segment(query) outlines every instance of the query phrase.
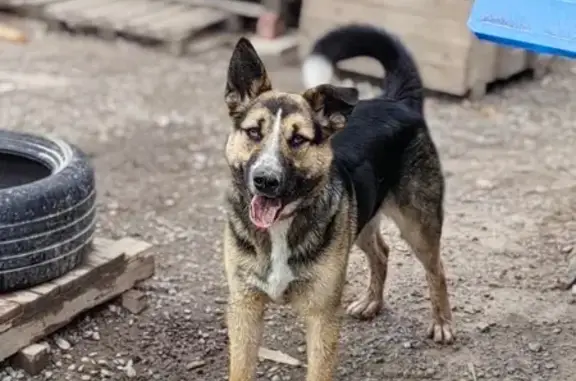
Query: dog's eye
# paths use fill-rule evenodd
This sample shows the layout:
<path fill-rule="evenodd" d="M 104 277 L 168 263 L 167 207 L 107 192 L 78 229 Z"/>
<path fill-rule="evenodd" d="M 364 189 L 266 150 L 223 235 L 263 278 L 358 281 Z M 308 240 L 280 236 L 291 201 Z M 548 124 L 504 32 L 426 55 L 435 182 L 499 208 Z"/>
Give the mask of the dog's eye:
<path fill-rule="evenodd" d="M 296 148 L 300 146 L 306 142 L 308 140 L 302 136 L 298 134 L 294 134 L 289 141 L 290 146 L 294 148 Z"/>
<path fill-rule="evenodd" d="M 248 137 L 253 141 L 257 142 L 261 141 L 262 137 L 261 133 L 259 128 L 255 127 L 247 129 L 245 131 Z"/>

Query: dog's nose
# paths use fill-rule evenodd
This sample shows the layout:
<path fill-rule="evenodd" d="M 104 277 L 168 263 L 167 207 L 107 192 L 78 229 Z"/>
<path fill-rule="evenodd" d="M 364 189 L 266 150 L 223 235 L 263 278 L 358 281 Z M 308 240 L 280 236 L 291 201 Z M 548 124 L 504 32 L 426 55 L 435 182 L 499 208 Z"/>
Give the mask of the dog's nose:
<path fill-rule="evenodd" d="M 279 193 L 281 182 L 280 176 L 273 173 L 259 171 L 253 174 L 253 181 L 255 189 L 264 196 L 271 197 L 277 197 Z"/>

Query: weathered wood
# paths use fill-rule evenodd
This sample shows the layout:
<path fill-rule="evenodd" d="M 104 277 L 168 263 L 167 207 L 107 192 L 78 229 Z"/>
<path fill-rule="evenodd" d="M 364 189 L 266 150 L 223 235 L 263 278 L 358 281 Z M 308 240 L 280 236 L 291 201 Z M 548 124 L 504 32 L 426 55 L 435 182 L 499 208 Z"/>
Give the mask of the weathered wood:
<path fill-rule="evenodd" d="M 94 250 L 88 257 L 86 263 L 62 277 L 30 289 L 0 296 L 0 362 L 19 350 L 65 325 L 80 313 L 120 295 L 133 287 L 136 283 L 152 276 L 154 272 L 154 259 L 148 243 L 131 238 L 125 238 L 119 241 L 95 240 Z"/>
<path fill-rule="evenodd" d="M 126 309 L 133 314 L 138 314 L 142 312 L 147 306 L 147 299 L 146 294 L 138 290 L 129 290 L 122 295 L 122 306 Z"/>
<path fill-rule="evenodd" d="M 162 20 L 166 18 L 170 18 L 189 10 L 188 6 L 176 4 L 164 4 L 164 7 L 156 12 L 144 15 L 127 20 L 123 28 L 124 32 L 140 35 L 149 33 L 151 29 L 150 24 L 157 20 Z"/>
<path fill-rule="evenodd" d="M 0 2 L 0 7 L 3 9 L 7 9 L 16 12 L 17 14 L 32 17 L 37 17 L 42 11 L 44 7 L 52 3 L 63 1 L 64 0 L 5 0 Z"/>
<path fill-rule="evenodd" d="M 18 317 L 22 310 L 20 305 L 16 302 L 3 299 L 0 295 L 0 333 L 5 331 L 11 328 L 13 320 Z"/>
<path fill-rule="evenodd" d="M 150 30 L 160 38 L 172 40 L 178 40 L 186 38 L 189 35 L 205 28 L 224 21 L 228 18 L 227 14 L 219 10 L 208 8 L 196 8 L 194 12 L 183 13 L 177 16 L 150 23 Z"/>
<path fill-rule="evenodd" d="M 47 343 L 35 343 L 21 349 L 13 358 L 12 365 L 25 371 L 31 375 L 37 375 L 49 364 L 50 354 L 49 356 L 50 348 Z"/>
<path fill-rule="evenodd" d="M 44 12 L 46 16 L 58 17 L 58 15 L 77 10 L 85 9 L 91 7 L 103 7 L 109 4 L 115 3 L 115 0 L 66 0 L 64 1 L 58 2 L 50 5 L 46 7 Z"/>
<path fill-rule="evenodd" d="M 266 7 L 260 4 L 248 1 L 230 0 L 171 0 L 172 2 L 204 7 L 209 7 L 219 9 L 234 14 L 251 18 L 257 18 L 266 12 Z"/>

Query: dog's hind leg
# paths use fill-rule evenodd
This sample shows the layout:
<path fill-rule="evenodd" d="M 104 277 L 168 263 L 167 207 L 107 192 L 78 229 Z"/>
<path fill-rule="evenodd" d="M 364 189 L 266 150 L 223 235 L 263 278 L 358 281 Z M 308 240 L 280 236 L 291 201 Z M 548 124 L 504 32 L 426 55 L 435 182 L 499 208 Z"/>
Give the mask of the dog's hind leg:
<path fill-rule="evenodd" d="M 389 248 L 383 238 L 380 228 L 381 214 L 379 213 L 365 226 L 357 238 L 356 243 L 361 250 L 365 253 L 369 264 L 370 276 L 368 287 L 357 299 L 348 306 L 347 311 L 349 315 L 361 319 L 366 319 L 373 318 L 381 309 L 383 305 L 383 292 L 387 274 Z"/>
<path fill-rule="evenodd" d="M 397 206 L 391 216 L 400 230 L 402 238 L 410 245 L 416 256 L 423 265 L 426 271 L 426 277 L 429 288 L 432 307 L 432 321 L 428 330 L 428 336 L 436 342 L 448 344 L 454 341 L 454 335 L 452 324 L 452 316 L 443 264 L 440 254 L 440 245 L 442 225 L 441 211 L 434 204 L 422 203 L 420 208 L 413 204 L 404 206 Z M 425 204 L 429 207 L 421 207 Z"/>

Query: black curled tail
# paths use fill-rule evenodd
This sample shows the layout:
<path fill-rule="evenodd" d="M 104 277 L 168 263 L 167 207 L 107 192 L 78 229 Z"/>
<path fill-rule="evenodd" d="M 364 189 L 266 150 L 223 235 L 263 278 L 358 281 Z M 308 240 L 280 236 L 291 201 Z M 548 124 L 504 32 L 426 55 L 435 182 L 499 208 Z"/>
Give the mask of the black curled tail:
<path fill-rule="evenodd" d="M 327 77 L 331 76 L 334 65 L 339 61 L 360 56 L 372 57 L 381 63 L 386 73 L 382 83 L 383 97 L 400 101 L 404 103 L 411 108 L 423 112 L 423 84 L 416 64 L 411 54 L 402 42 L 397 37 L 383 29 L 367 25 L 351 24 L 330 31 L 316 41 L 309 55 L 306 59 L 303 66 L 303 77 L 307 85 L 317 85 L 315 78 L 325 81 Z"/>

